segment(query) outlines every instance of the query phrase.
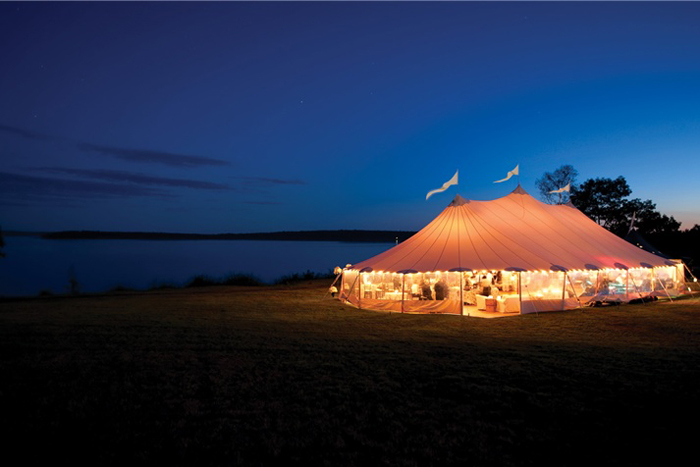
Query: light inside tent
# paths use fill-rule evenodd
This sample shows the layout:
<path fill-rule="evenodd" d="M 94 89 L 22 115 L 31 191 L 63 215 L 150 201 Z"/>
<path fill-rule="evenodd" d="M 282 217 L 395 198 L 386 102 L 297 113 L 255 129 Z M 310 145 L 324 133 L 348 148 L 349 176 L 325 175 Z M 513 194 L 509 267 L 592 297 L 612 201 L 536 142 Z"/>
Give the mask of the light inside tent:
<path fill-rule="evenodd" d="M 627 269 L 606 268 L 597 270 L 579 269 L 567 271 L 553 271 L 541 270 L 516 272 L 502 271 L 453 271 L 401 272 L 344 270 L 340 298 L 362 308 L 397 311 L 465 314 L 462 307 L 469 306 L 484 307 L 484 299 L 501 310 L 508 308 L 518 312 L 521 305 L 529 309 L 539 310 L 544 307 L 576 308 L 592 301 L 607 300 L 627 301 L 651 295 L 668 296 L 683 291 L 683 275 L 679 273 L 677 265 L 651 268 L 636 267 Z"/>

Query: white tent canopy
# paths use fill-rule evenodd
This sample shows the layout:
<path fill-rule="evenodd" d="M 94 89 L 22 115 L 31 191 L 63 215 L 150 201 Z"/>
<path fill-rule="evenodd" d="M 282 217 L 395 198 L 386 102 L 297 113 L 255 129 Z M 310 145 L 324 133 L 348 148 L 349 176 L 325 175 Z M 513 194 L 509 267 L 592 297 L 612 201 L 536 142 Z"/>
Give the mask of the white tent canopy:
<path fill-rule="evenodd" d="M 546 270 L 591 269 L 664 266 L 676 264 L 634 246 L 600 226 L 571 205 L 549 205 L 536 200 L 519 187 L 507 196 L 491 201 L 471 201 L 457 195 L 447 208 L 424 228 L 402 243 L 379 255 L 354 265 L 356 269 L 370 268 L 377 270 L 397 272 L 403 270 L 429 271 L 461 269 L 480 270 Z"/>
<path fill-rule="evenodd" d="M 520 272 L 561 272 L 613 270 L 651 270 L 655 268 L 676 268 L 678 263 L 645 251 L 611 233 L 590 219 L 572 205 L 548 205 L 535 199 L 519 186 L 513 192 L 501 198 L 489 201 L 468 200 L 458 195 L 432 222 L 404 242 L 374 257 L 356 264 L 346 272 L 409 274 L 438 272 L 489 271 Z M 521 302 L 524 292 L 519 287 L 518 294 Z M 401 293 L 403 311 L 406 297 Z M 573 285 L 570 295 L 576 295 Z M 378 304 L 382 309 L 387 304 Z M 627 289 L 624 297 L 629 298 Z"/>

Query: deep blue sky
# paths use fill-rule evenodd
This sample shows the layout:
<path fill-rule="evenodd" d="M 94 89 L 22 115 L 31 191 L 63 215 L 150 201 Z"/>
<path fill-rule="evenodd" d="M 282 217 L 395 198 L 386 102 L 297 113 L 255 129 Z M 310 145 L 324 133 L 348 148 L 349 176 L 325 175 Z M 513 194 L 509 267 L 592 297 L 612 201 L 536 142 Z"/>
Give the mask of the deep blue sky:
<path fill-rule="evenodd" d="M 457 192 L 470 199 L 501 197 L 515 188 L 515 181 L 493 184 L 519 163 L 523 188 L 536 195 L 535 179 L 567 162 L 579 170 L 579 178 L 626 176 L 635 197 L 653 200 L 662 213 L 675 216 L 687 229 L 700 222 L 698 172 L 700 139 L 700 3 L 605 3 L 601 2 L 295 3 L 0 3 L 0 224 L 4 230 L 98 229 L 191 232 L 242 232 L 321 229 L 419 229 L 439 213 Z M 425 201 L 425 194 L 449 179 L 459 168 L 460 185 Z"/>

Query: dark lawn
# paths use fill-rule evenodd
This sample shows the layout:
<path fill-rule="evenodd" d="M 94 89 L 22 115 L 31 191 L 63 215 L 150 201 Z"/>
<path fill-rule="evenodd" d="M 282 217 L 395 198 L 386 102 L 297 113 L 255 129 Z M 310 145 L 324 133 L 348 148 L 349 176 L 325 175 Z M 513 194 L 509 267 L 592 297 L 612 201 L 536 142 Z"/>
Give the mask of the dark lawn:
<path fill-rule="evenodd" d="M 668 465 L 694 451 L 700 407 L 700 302 L 693 300 L 492 319 L 431 315 L 406 315 L 359 311 L 322 297 L 330 281 L 317 281 L 292 287 L 216 287 L 67 298 L 59 297 L 0 302 L 0 423 L 6 460 L 18 455 L 22 464 L 65 460 L 79 465 L 463 465 L 467 466 L 574 465 Z"/>

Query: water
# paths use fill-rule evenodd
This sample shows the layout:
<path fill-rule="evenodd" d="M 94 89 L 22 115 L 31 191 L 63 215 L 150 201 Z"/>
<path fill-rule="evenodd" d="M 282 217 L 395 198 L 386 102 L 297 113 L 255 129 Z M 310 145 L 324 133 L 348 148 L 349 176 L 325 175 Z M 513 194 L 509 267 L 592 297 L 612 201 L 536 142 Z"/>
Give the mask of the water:
<path fill-rule="evenodd" d="M 71 272 L 77 280 L 81 292 L 103 292 L 119 286 L 140 289 L 144 289 L 164 284 L 182 285 L 199 274 L 219 279 L 233 273 L 251 274 L 266 282 L 270 282 L 284 275 L 309 271 L 325 274 L 335 267 L 356 263 L 380 253 L 394 245 L 386 243 L 350 243 L 334 242 L 203 240 L 161 241 L 121 240 L 48 240 L 35 237 L 22 237 L 4 236 L 6 258 L 0 259 L 0 296 L 36 295 L 44 290 L 57 294 L 68 292 Z"/>

